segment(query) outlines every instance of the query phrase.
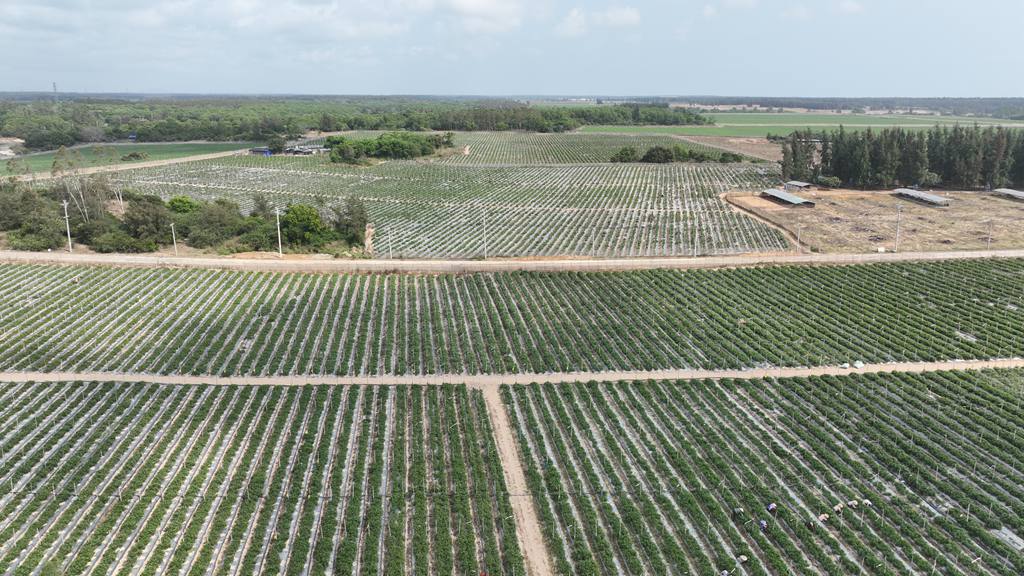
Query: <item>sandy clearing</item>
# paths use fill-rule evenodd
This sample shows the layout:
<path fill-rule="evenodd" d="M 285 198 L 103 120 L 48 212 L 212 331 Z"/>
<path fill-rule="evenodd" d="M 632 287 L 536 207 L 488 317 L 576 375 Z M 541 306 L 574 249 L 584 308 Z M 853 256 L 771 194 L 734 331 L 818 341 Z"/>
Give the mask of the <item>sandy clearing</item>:
<path fill-rule="evenodd" d="M 1024 214 L 1024 203 L 983 192 L 943 192 L 951 201 L 949 207 L 936 207 L 899 198 L 886 191 L 828 190 L 811 192 L 804 195 L 817 203 L 813 208 L 790 207 L 745 193 L 725 194 L 725 200 L 748 215 L 786 231 L 792 240 L 800 231 L 802 243 L 806 248 L 828 253 L 860 253 L 894 249 L 897 225 L 897 210 L 903 211 L 900 217 L 900 249 L 912 252 L 997 249 L 1002 250 L 1024 247 L 1024 227 L 1019 226 Z"/>
<path fill-rule="evenodd" d="M 748 137 L 715 136 L 697 135 L 672 135 L 673 138 L 699 145 L 703 145 L 768 161 L 781 161 L 782 157 L 781 146 L 764 138 Z"/>
<path fill-rule="evenodd" d="M 282 272 L 340 273 L 395 273 L 450 274 L 522 271 L 545 272 L 570 271 L 593 272 L 665 269 L 698 269 L 731 268 L 773 265 L 848 265 L 889 262 L 930 262 L 967 259 L 998 258 L 1024 258 L 1024 249 L 1006 250 L 961 250 L 934 252 L 838 253 L 760 253 L 740 255 L 695 257 L 663 257 L 599 259 L 555 258 L 496 259 L 488 260 L 437 260 L 327 259 L 289 255 L 284 258 L 239 258 L 211 256 L 195 256 L 104 254 L 54 252 L 47 253 L 0 250 L 0 263 L 107 266 L 146 268 L 160 267 Z"/>

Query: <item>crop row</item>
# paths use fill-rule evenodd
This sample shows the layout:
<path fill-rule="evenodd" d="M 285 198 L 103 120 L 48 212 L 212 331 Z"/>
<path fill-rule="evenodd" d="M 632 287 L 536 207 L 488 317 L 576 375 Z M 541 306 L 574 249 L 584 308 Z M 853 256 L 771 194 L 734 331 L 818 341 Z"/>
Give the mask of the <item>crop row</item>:
<path fill-rule="evenodd" d="M 519 451 L 549 551 L 558 574 L 940 574 L 1015 575 L 1024 573 L 1024 440 L 1024 371 L 994 371 L 978 373 L 884 374 L 780 380 L 600 383 L 559 386 L 503 386 L 502 395 L 517 432 Z"/>
<path fill-rule="evenodd" d="M 375 255 L 380 258 L 418 257 L 529 256 L 576 255 L 613 256 L 655 256 L 702 255 L 785 250 L 789 245 L 780 232 L 733 210 L 718 195 L 734 188 L 761 189 L 779 176 L 776 168 L 749 164 L 664 166 L 595 164 L 585 165 L 483 166 L 407 161 L 388 162 L 372 167 L 355 167 L 332 164 L 322 157 L 277 157 L 239 156 L 118 173 L 118 185 L 167 198 L 176 195 L 233 199 L 246 209 L 255 195 L 262 195 L 281 206 L 294 201 L 329 206 L 352 194 L 361 197 L 376 228 Z"/>
<path fill-rule="evenodd" d="M 515 273 L 425 276 L 281 274 L 198 270 L 0 265 L 0 369 L 8 371 L 89 371 L 242 375 L 322 375 L 529 373 L 626 370 L 746 368 L 1013 357 L 1024 353 L 1024 260 L 969 260 L 934 263 L 908 263 L 829 267 L 797 267 L 608 273 Z"/>
<path fill-rule="evenodd" d="M 482 396 L 463 387 L 194 387 L 93 383 L 29 384 L 4 384 L 0 396 L 0 573 L 24 575 L 45 571 L 64 574 L 389 574 L 524 574 L 507 494 Z"/>

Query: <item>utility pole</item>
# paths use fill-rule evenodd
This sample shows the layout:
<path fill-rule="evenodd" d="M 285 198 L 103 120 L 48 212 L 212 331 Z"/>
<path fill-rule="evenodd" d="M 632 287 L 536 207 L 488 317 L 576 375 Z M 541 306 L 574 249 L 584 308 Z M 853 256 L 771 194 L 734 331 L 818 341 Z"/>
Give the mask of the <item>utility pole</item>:
<path fill-rule="evenodd" d="M 283 257 L 282 242 L 281 238 L 280 221 L 280 213 L 279 208 L 275 207 L 275 212 L 277 232 L 278 248 L 279 257 Z"/>
<path fill-rule="evenodd" d="M 176 242 L 175 224 L 172 222 L 170 225 L 171 230 L 172 234 L 172 241 L 173 243 L 175 256 L 178 256 L 178 250 Z"/>
<path fill-rule="evenodd" d="M 899 249 L 901 229 L 901 222 L 902 206 L 898 206 L 897 209 L 896 235 L 895 244 L 895 252 L 898 253 Z"/>
<path fill-rule="evenodd" d="M 68 242 L 68 252 L 71 253 L 73 249 L 72 246 L 72 242 L 70 230 L 70 221 L 68 211 L 68 202 L 66 199 L 63 201 L 64 217 L 66 225 L 67 238 Z"/>
<path fill-rule="evenodd" d="M 801 241 L 802 235 L 802 230 L 803 226 L 802 224 L 798 226 L 797 240 L 797 244 L 798 252 L 801 253 L 803 252 Z"/>
<path fill-rule="evenodd" d="M 989 220 L 988 232 L 987 243 L 987 249 L 991 251 L 991 247 L 993 236 L 993 220 Z"/>

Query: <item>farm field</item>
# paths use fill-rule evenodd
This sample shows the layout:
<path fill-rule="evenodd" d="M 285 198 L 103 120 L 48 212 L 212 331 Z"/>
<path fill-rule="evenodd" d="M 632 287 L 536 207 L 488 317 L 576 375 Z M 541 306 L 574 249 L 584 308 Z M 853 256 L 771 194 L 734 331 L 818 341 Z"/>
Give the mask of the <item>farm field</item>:
<path fill-rule="evenodd" d="M 195 143 L 160 143 L 89 145 L 67 149 L 78 168 L 83 168 L 108 165 L 126 165 L 132 162 L 121 162 L 121 157 L 134 152 L 147 154 L 145 161 L 157 161 L 249 148 L 253 143 L 227 142 L 197 142 Z M 31 172 L 50 173 L 56 152 L 42 152 L 17 157 L 28 165 Z M 10 174 L 8 164 L 4 161 L 0 166 L 0 175 Z"/>
<path fill-rule="evenodd" d="M 601 125 L 583 126 L 578 130 L 583 133 L 615 133 L 653 135 L 653 134 L 737 137 L 755 137 L 762 138 L 770 134 L 785 136 L 794 131 L 807 129 L 822 130 L 836 129 L 841 125 L 851 130 L 879 129 L 889 127 L 901 127 L 909 129 L 926 129 L 936 125 L 977 124 L 984 126 L 997 125 L 1012 127 L 1024 127 L 1024 122 L 974 117 L 848 114 L 783 113 L 710 113 L 715 125 L 701 126 L 635 126 L 621 125 L 615 126 Z"/>
<path fill-rule="evenodd" d="M 149 384 L 72 383 L 37 384 L 7 384 L 0 388 L 0 444 L 3 448 L 0 470 L 0 571 L 6 574 L 60 573 L 68 574 L 524 574 L 507 494 L 482 395 L 463 386 L 391 387 L 160 386 Z"/>
<path fill-rule="evenodd" d="M 207 198 L 227 197 L 247 208 L 258 193 L 278 204 L 300 202 L 328 206 L 354 194 L 363 199 L 375 228 L 374 253 L 377 258 L 454 258 L 493 257 L 574 256 L 682 256 L 784 251 L 790 246 L 780 232 L 731 208 L 718 195 L 733 189 L 759 190 L 778 182 L 779 167 L 766 164 L 674 164 L 670 165 L 606 164 L 524 165 L 511 166 L 451 164 L 447 161 L 391 161 L 367 168 L 333 164 L 323 157 L 273 157 L 241 156 L 121 172 L 114 177 L 121 186 L 166 197 L 182 194 Z"/>
<path fill-rule="evenodd" d="M 873 252 L 880 248 L 892 251 L 895 247 L 898 209 L 902 212 L 900 216 L 900 250 L 910 252 L 1018 248 L 1024 246 L 1024 228 L 1020 224 L 1024 216 L 1024 202 L 984 193 L 962 192 L 942 192 L 950 201 L 950 206 L 940 208 L 896 197 L 888 192 L 871 192 L 836 190 L 813 192 L 805 195 L 817 203 L 812 209 L 788 207 L 759 197 L 741 194 L 729 197 L 729 201 L 789 231 L 795 236 L 799 232 L 802 244 L 808 249 L 820 252 L 845 252 L 854 253 Z"/>
<path fill-rule="evenodd" d="M 730 369 L 967 359 L 1010 358 L 1024 353 L 1024 260 L 967 260 L 936 263 L 907 263 L 828 267 L 787 267 L 615 273 L 511 273 L 421 276 L 281 274 L 204 270 L 0 265 L 0 371 L 91 372 L 258 376 L 273 375 L 351 375 L 484 374 L 675 369 Z"/>
<path fill-rule="evenodd" d="M 1016 575 L 1024 571 L 1024 437 L 1017 433 L 1024 420 L 1022 370 L 822 377 L 806 379 L 599 383 L 501 388 L 540 521 L 557 574 L 939 574 Z"/>
<path fill-rule="evenodd" d="M 497 164 L 501 165 L 587 163 L 608 163 L 613 155 L 623 147 L 632 146 L 642 155 L 647 149 L 656 146 L 670 147 L 677 146 L 700 150 L 716 158 L 720 155 L 720 150 L 707 146 L 684 141 L 670 136 L 657 134 L 638 135 L 565 133 L 538 134 L 518 132 L 477 132 L 455 134 L 455 152 L 441 161 L 451 164 Z M 464 146 L 469 146 L 469 155 L 461 153 Z"/>

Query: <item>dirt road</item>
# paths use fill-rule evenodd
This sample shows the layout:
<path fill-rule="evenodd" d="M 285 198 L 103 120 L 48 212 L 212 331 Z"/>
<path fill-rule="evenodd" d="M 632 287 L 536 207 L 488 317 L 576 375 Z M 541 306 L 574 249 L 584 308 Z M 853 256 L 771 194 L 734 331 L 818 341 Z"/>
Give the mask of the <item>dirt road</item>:
<path fill-rule="evenodd" d="M 485 390 L 507 384 L 549 383 L 553 384 L 598 381 L 688 380 L 733 378 L 746 379 L 785 377 L 800 377 L 865 373 L 898 372 L 918 373 L 945 370 L 973 370 L 995 368 L 1024 368 L 1024 357 L 992 360 L 960 360 L 936 362 L 892 363 L 868 364 L 859 369 L 834 366 L 733 370 L 676 369 L 645 371 L 570 372 L 554 373 L 406 375 L 354 376 L 226 376 L 163 375 L 140 373 L 91 372 L 86 373 L 44 372 L 0 372 L 0 382 L 60 382 L 71 381 L 138 382 L 159 384 L 210 385 L 416 385 L 465 384 L 471 388 Z"/>
<path fill-rule="evenodd" d="M 77 175 L 85 175 L 109 172 L 114 172 L 144 168 L 156 167 L 189 162 L 221 158 L 245 153 L 246 149 L 227 151 L 168 159 L 125 163 L 81 168 L 77 170 Z M 19 176 L 17 180 L 26 181 L 38 181 L 51 179 L 52 175 L 48 172 L 41 172 Z"/>
<path fill-rule="evenodd" d="M 771 265 L 847 265 L 884 262 L 929 261 L 988 258 L 1024 258 L 1024 249 L 1004 250 L 839 254 L 804 254 L 786 253 L 693 257 L 582 259 L 410 260 L 365 259 L 361 260 L 301 258 L 236 258 L 211 256 L 117 255 L 56 252 L 44 253 L 36 252 L 0 251 L 0 263 L 16 263 L 137 267 L 168 267 L 260 271 L 339 273 L 423 273 L 427 274 L 524 271 L 550 272 L 561 271 L 624 271 L 658 269 L 690 269 L 729 268 Z"/>
<path fill-rule="evenodd" d="M 501 398 L 498 386 L 484 386 L 482 390 L 493 430 L 505 481 L 508 492 L 516 526 L 517 538 L 523 556 L 527 574 L 531 576 L 545 576 L 553 574 L 551 563 L 544 541 L 538 517 L 528 487 L 511 424 Z"/>

